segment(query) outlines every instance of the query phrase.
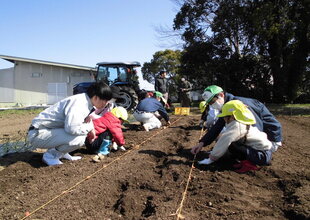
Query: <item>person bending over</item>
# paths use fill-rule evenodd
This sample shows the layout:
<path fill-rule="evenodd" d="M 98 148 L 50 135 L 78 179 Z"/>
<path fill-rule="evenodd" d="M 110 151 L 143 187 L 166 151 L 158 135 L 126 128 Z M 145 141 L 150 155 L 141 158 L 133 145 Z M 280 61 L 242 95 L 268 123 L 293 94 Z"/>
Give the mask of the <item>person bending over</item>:
<path fill-rule="evenodd" d="M 234 167 L 237 168 L 236 172 L 243 173 L 252 170 L 260 169 L 255 165 L 269 165 L 272 157 L 270 151 L 272 144 L 267 138 L 267 134 L 261 131 L 256 127 L 253 126 L 256 122 L 255 118 L 251 111 L 239 100 L 232 100 L 223 105 L 222 113 L 218 115 L 219 118 L 223 118 L 226 124 L 226 129 L 221 135 L 212 151 L 210 153 L 209 158 L 203 160 L 198 162 L 200 164 L 210 164 L 222 157 L 228 150 L 233 157 L 237 159 L 239 163 L 235 164 Z"/>
<path fill-rule="evenodd" d="M 46 109 L 33 119 L 27 135 L 28 141 L 33 147 L 47 149 L 47 150 L 43 155 L 43 162 L 50 166 L 62 164 L 60 159 L 77 160 L 82 158 L 77 156 L 73 157 L 69 153 L 79 148 L 84 145 L 84 142 L 87 135 L 92 139 L 95 137 L 95 131 L 92 122 L 85 120 L 90 113 L 94 108 L 99 109 L 103 109 L 112 96 L 112 93 L 110 87 L 102 82 L 92 84 L 88 89 L 87 92 L 71 96 L 60 101 Z"/>

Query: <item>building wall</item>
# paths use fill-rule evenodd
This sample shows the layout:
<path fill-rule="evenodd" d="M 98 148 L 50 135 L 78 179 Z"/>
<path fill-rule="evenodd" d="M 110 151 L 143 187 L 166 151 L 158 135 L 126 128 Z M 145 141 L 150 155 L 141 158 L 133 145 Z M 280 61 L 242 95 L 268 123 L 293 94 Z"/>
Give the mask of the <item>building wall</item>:
<path fill-rule="evenodd" d="M 60 99 L 65 98 L 63 97 L 71 96 L 74 84 L 81 82 L 93 81 L 90 71 L 86 70 L 41 64 L 34 63 L 22 62 L 18 61 L 15 65 L 14 70 L 14 87 L 13 85 L 15 99 L 14 101 L 15 105 L 20 106 L 43 105 L 49 104 L 53 104 Z M 63 94 L 61 96 L 57 96 L 49 97 L 48 91 L 53 91 L 50 89 L 56 85 L 61 85 L 62 88 L 66 88 L 66 91 L 62 91 Z M 2 101 L 0 101 L 0 107 L 5 107 L 5 103 Z M 53 103 L 47 103 L 52 100 Z M 50 94 L 50 96 L 55 94 Z"/>
<path fill-rule="evenodd" d="M 14 95 L 14 68 L 12 67 L 13 68 L 1 69 L 0 72 L 0 103 L 4 102 L 5 103 L 14 103 L 15 98 Z"/>

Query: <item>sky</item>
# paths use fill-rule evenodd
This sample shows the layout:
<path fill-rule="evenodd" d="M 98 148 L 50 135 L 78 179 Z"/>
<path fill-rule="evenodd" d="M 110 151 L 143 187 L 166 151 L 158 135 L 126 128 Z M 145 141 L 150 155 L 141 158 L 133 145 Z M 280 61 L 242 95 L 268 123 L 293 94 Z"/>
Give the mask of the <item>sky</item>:
<path fill-rule="evenodd" d="M 174 18 L 177 12 L 177 6 L 173 1 L 169 0 L 33 0 L 29 1 L 21 0 L 1 0 L 0 13 L 0 26 L 1 30 L 0 39 L 0 55 L 4 55 L 79 65 L 94 67 L 98 62 L 109 61 L 138 61 L 143 65 L 144 62 L 150 62 L 154 53 L 161 50 L 170 49 L 175 48 L 163 48 L 155 28 L 161 25 L 172 27 Z M 0 59 L 0 69 L 12 66 L 9 62 Z"/>

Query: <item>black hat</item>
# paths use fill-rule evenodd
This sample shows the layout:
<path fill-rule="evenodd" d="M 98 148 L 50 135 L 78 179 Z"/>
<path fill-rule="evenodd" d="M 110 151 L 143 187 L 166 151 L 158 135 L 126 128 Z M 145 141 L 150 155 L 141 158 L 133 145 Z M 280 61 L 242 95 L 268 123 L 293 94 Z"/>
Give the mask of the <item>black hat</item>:
<path fill-rule="evenodd" d="M 123 97 L 121 96 L 120 95 L 120 88 L 116 86 L 111 86 L 110 89 L 111 87 L 112 94 L 112 98 L 117 99 L 119 99 Z"/>

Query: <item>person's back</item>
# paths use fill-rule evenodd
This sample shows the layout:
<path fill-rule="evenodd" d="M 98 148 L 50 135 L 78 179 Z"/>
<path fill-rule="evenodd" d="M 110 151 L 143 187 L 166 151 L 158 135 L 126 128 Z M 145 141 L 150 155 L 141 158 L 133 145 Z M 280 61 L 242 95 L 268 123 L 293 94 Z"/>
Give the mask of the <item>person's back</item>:
<path fill-rule="evenodd" d="M 163 112 L 167 114 L 167 113 L 162 104 L 156 99 L 152 97 L 151 97 L 143 99 L 139 102 L 136 108 L 138 111 L 149 112 L 154 112 L 158 111 Z"/>
<path fill-rule="evenodd" d="M 226 92 L 225 95 L 225 103 L 232 100 L 239 100 L 249 107 L 249 108 L 254 115 L 256 120 L 256 124 L 255 125 L 259 130 L 264 131 L 267 135 L 269 140 L 273 142 L 281 142 L 282 140 L 282 127 L 278 120 L 275 117 L 267 108 L 264 104 L 259 101 L 255 99 L 237 96 L 235 96 L 231 94 Z"/>
<path fill-rule="evenodd" d="M 274 116 L 267 108 L 264 104 L 255 99 L 236 96 L 226 92 L 223 92 L 223 103 L 227 103 L 228 101 L 235 100 L 239 100 L 249 107 L 250 111 L 253 113 L 256 120 L 256 124 L 255 125 L 260 131 L 264 131 L 267 135 L 269 140 L 273 142 L 282 142 L 282 127 L 278 120 Z M 218 119 L 214 126 L 210 130 L 201 140 L 207 145 L 211 144 L 215 139 L 221 131 L 225 125 L 225 123 L 222 119 Z"/>
<path fill-rule="evenodd" d="M 134 116 L 137 121 L 141 122 L 145 130 L 148 131 L 155 128 L 159 128 L 161 127 L 161 123 L 159 117 L 157 117 L 158 113 L 161 117 L 163 117 L 167 123 L 168 124 L 170 124 L 169 117 L 166 110 L 165 109 L 161 103 L 156 98 L 150 97 L 149 98 L 145 98 L 139 102 L 134 112 Z"/>
<path fill-rule="evenodd" d="M 109 131 L 117 144 L 122 146 L 123 144 L 124 146 L 125 142 L 122 130 L 122 122 L 114 115 L 110 112 L 108 112 L 101 117 L 97 119 L 93 120 L 94 128 L 96 132 L 96 137 L 100 136 L 99 135 L 107 130 L 109 130 Z"/>
<path fill-rule="evenodd" d="M 104 156 L 110 154 L 110 146 L 112 142 L 124 149 L 123 145 L 125 145 L 125 141 L 122 130 L 122 122 L 127 121 L 128 115 L 127 110 L 122 107 L 114 107 L 111 111 L 106 113 L 101 117 L 93 120 L 94 128 L 96 132 L 96 136 L 93 141 L 88 138 L 85 140 L 85 144 L 88 150 L 92 153 L 97 153 L 97 155 L 92 159 L 96 162 L 100 162 L 100 160 L 104 159 Z"/>
<path fill-rule="evenodd" d="M 234 96 L 230 93 L 224 92 L 222 88 L 215 85 L 212 85 L 207 87 L 202 95 L 204 99 L 209 105 L 218 110 L 222 110 L 223 105 L 229 101 L 234 100 L 239 100 L 249 107 L 249 110 L 254 114 L 256 121 L 255 125 L 259 130 L 264 132 L 267 134 L 268 138 L 272 143 L 272 147 L 271 152 L 275 152 L 282 143 L 282 127 L 280 123 L 268 109 L 265 105 L 257 100 L 249 98 Z M 192 148 L 191 152 L 194 154 L 198 153 L 202 148 L 204 146 L 211 144 L 218 136 L 222 130 L 225 125 L 225 121 L 220 118 L 204 136 L 200 139 L 198 144 Z"/>
<path fill-rule="evenodd" d="M 69 153 L 84 145 L 84 142 L 87 135 L 94 137 L 94 133 L 93 124 L 88 117 L 94 107 L 98 109 L 103 108 L 112 96 L 112 92 L 108 85 L 107 85 L 102 82 L 98 82 L 91 85 L 88 89 L 86 93 L 79 94 L 68 97 L 60 101 L 46 109 L 33 119 L 27 135 L 28 141 L 34 147 L 47 149 L 42 158 L 43 162 L 50 166 L 62 164 L 61 159 L 76 160 L 81 158 L 79 157 L 72 157 Z"/>
<path fill-rule="evenodd" d="M 245 172 L 258 169 L 255 164 L 262 165 L 269 165 L 271 160 L 271 154 L 270 150 L 273 144 L 267 139 L 267 135 L 256 127 L 253 126 L 256 122 L 255 118 L 253 114 L 244 103 L 239 100 L 231 100 L 223 105 L 222 113 L 217 116 L 224 119 L 226 126 L 226 130 L 222 134 L 210 154 L 208 159 L 198 162 L 201 164 L 210 164 L 222 157 L 228 150 L 233 157 L 246 162 L 242 162 L 237 172 Z"/>

